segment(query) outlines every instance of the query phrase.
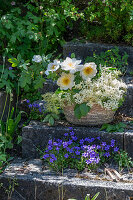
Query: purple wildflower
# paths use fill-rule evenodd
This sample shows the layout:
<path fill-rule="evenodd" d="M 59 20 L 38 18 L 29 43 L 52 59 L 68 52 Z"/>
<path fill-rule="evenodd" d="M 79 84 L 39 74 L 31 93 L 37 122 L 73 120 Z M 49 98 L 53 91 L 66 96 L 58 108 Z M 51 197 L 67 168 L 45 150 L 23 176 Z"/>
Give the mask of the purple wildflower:
<path fill-rule="evenodd" d="M 80 155 L 80 151 L 76 150 L 78 151 L 75 151 L 76 156 L 77 155 Z"/>
<path fill-rule="evenodd" d="M 51 138 L 48 142 L 49 145 L 52 145 L 53 141 L 52 143 L 52 139 Z"/>
<path fill-rule="evenodd" d="M 50 163 L 52 163 L 54 162 L 54 159 L 50 158 L 49 162 L 50 160 Z"/>
<path fill-rule="evenodd" d="M 68 142 L 63 142 L 63 148 L 66 148 L 68 146 Z"/>
<path fill-rule="evenodd" d="M 84 139 L 81 139 L 79 143 L 81 144 L 79 145 L 83 145 L 84 141 Z"/>
<path fill-rule="evenodd" d="M 70 156 L 67 154 L 65 154 L 64 157 L 67 158 Z"/>
<path fill-rule="evenodd" d="M 100 136 L 98 136 L 97 139 L 100 140 L 101 140 Z"/>
<path fill-rule="evenodd" d="M 32 104 L 29 104 L 28 107 L 31 108 L 32 108 Z"/>
<path fill-rule="evenodd" d="M 108 146 L 105 146 L 104 150 L 105 148 L 105 151 L 108 151 L 110 149 L 110 145 L 106 145 Z"/>
<path fill-rule="evenodd" d="M 111 147 L 114 147 L 115 143 L 115 140 L 113 138 L 111 141 Z"/>
<path fill-rule="evenodd" d="M 48 146 L 48 150 L 52 150 L 52 146 Z"/>
<path fill-rule="evenodd" d="M 109 151 L 108 153 L 107 151 L 104 155 L 105 157 L 109 157 L 110 155 Z"/>
<path fill-rule="evenodd" d="M 92 138 L 91 137 L 90 142 L 92 142 L 96 139 L 94 138 Z"/>
<path fill-rule="evenodd" d="M 57 142 L 53 142 L 53 146 L 58 146 L 58 143 Z"/>
<path fill-rule="evenodd" d="M 67 137 L 68 135 L 68 133 L 65 133 L 64 136 Z"/>
<path fill-rule="evenodd" d="M 106 146 L 106 142 L 102 142 L 102 144 L 101 145 L 105 147 Z"/>
<path fill-rule="evenodd" d="M 69 52 L 69 57 L 71 57 L 71 52 Z"/>
<path fill-rule="evenodd" d="M 97 145 L 96 148 L 99 149 L 102 147 L 99 145 Z"/>
<path fill-rule="evenodd" d="M 57 159 L 54 154 L 50 154 L 50 155 L 54 161 L 57 160 Z"/>
<path fill-rule="evenodd" d="M 85 152 L 81 155 L 86 158 L 87 156 L 88 158 L 88 153 Z"/>
<path fill-rule="evenodd" d="M 74 136 L 74 131 L 71 131 L 70 134 L 72 136 Z"/>
<path fill-rule="evenodd" d="M 76 136 L 72 136 L 72 138 L 75 142 L 78 138 Z"/>
<path fill-rule="evenodd" d="M 69 140 L 68 143 L 68 145 L 71 145 L 73 143 L 72 140 Z"/>
<path fill-rule="evenodd" d="M 56 149 L 58 151 L 61 149 L 57 146 Z"/>
<path fill-rule="evenodd" d="M 39 110 L 40 114 L 42 111 L 40 107 Z"/>
<path fill-rule="evenodd" d="M 114 152 L 118 152 L 119 148 L 120 147 L 115 147 L 114 150 Z"/>
<path fill-rule="evenodd" d="M 27 103 L 30 103 L 30 100 L 26 100 Z"/>
<path fill-rule="evenodd" d="M 43 157 L 45 159 L 47 159 L 49 156 L 49 154 L 45 154 Z"/>

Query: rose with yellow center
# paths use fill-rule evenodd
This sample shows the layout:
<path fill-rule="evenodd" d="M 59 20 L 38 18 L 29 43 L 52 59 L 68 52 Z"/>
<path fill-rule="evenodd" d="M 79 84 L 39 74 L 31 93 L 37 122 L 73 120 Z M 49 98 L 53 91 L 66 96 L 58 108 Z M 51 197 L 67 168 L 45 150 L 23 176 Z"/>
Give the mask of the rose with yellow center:
<path fill-rule="evenodd" d="M 61 76 L 57 81 L 57 85 L 60 86 L 60 89 L 63 90 L 71 89 L 74 85 L 74 75 L 69 73 L 70 74 L 67 74 L 63 72 L 61 75 Z"/>
<path fill-rule="evenodd" d="M 77 60 L 74 58 L 70 59 L 72 58 L 67 57 L 61 64 L 61 68 L 66 71 L 70 71 L 70 73 L 74 74 L 77 70 L 78 72 L 81 65 L 79 65 L 81 62 L 81 60 Z"/>
<path fill-rule="evenodd" d="M 89 62 L 91 63 L 87 63 L 81 68 L 80 73 L 80 74 L 84 80 L 86 80 L 92 78 L 96 75 L 97 71 L 96 67 L 97 67 L 95 63 L 93 62 Z"/>
<path fill-rule="evenodd" d="M 60 61 L 56 60 L 54 60 L 54 62 L 49 64 L 47 70 L 45 72 L 46 75 L 49 75 L 49 71 L 53 72 L 57 70 L 60 66 Z"/>

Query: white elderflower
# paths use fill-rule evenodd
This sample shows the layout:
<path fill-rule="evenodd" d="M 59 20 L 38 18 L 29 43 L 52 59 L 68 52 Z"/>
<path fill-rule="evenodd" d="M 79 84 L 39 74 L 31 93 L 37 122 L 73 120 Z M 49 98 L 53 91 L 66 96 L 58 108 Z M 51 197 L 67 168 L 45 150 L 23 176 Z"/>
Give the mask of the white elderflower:
<path fill-rule="evenodd" d="M 74 58 L 70 59 L 72 58 L 67 57 L 66 60 L 64 60 L 61 64 L 61 68 L 66 71 L 71 71 L 69 72 L 73 74 L 77 71 L 78 71 L 81 66 L 82 65 L 78 65 L 81 63 L 81 60 L 77 60 Z"/>
<path fill-rule="evenodd" d="M 80 71 L 80 74 L 84 80 L 86 80 L 92 78 L 96 75 L 97 71 L 96 67 L 97 67 L 95 63 L 93 62 L 89 62 L 91 63 L 86 63 L 82 68 Z"/>
<path fill-rule="evenodd" d="M 42 57 L 39 55 L 34 55 L 32 61 L 37 62 L 35 63 L 40 63 L 42 61 Z"/>
<path fill-rule="evenodd" d="M 70 74 L 67 74 L 63 72 L 61 76 L 57 81 L 57 85 L 60 86 L 60 89 L 63 90 L 71 89 L 74 85 L 74 75 L 69 73 Z"/>
<path fill-rule="evenodd" d="M 59 70 L 60 65 L 60 61 L 56 60 L 53 61 L 55 62 L 48 64 L 48 67 L 46 71 L 45 72 L 46 75 L 49 75 L 49 71 L 53 72 L 57 70 L 58 68 Z"/>

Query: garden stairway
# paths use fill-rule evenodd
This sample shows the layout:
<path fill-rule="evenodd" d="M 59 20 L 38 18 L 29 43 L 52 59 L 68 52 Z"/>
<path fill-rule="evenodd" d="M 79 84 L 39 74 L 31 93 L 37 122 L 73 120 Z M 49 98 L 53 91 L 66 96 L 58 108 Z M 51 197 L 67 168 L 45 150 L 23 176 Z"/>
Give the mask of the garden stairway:
<path fill-rule="evenodd" d="M 10 179 L 13 181 L 19 183 L 16 186 L 11 199 L 14 200 L 65 200 L 72 198 L 79 200 L 84 200 L 86 194 L 91 194 L 93 197 L 97 192 L 101 192 L 97 200 L 133 200 L 133 175 L 130 174 L 128 179 L 122 179 L 118 181 L 116 179 L 110 180 L 99 178 L 93 174 L 88 174 L 84 171 L 84 176 L 81 177 L 75 170 L 72 171 L 66 170 L 63 172 L 63 176 L 52 171 L 45 167 L 40 159 L 40 152 L 43 152 L 47 144 L 49 139 L 60 138 L 60 139 L 64 137 L 64 133 L 68 132 L 69 128 L 61 123 L 56 126 L 50 127 L 45 124 L 37 122 L 31 122 L 28 126 L 24 127 L 22 131 L 22 158 L 18 158 L 13 161 L 0 176 L 0 183 L 3 183 L 3 185 L 0 189 L 0 200 L 7 200 L 7 195 L 4 191 L 8 188 L 8 197 L 10 194 L 9 186 L 11 186 Z M 126 150 L 133 159 L 133 125 L 128 124 L 126 129 L 122 132 L 108 133 L 104 131 L 100 131 L 98 127 L 89 127 L 73 126 L 75 132 L 78 138 L 93 137 L 95 138 L 99 136 L 106 142 L 108 142 L 112 139 L 116 140 L 118 145 L 121 149 Z M 127 47 L 122 47 L 120 52 L 126 51 L 129 55 L 129 64 L 126 76 L 124 78 L 127 84 L 128 90 L 126 100 L 123 106 L 121 107 L 120 112 L 128 116 L 133 117 L 133 87 L 132 76 L 130 76 L 130 72 L 133 71 L 133 48 Z M 108 45 L 107 49 L 103 44 L 99 46 L 91 43 L 87 44 L 73 44 L 69 43 L 64 46 L 64 57 L 69 56 L 69 53 L 75 53 L 77 58 L 84 59 L 88 54 L 91 55 L 94 50 L 101 51 L 109 49 L 113 47 L 113 46 Z M 53 91 L 57 88 L 56 84 L 50 81 L 47 81 L 44 86 L 43 90 L 40 92 L 44 93 L 49 91 Z M 64 198 L 61 198 L 63 194 Z"/>
<path fill-rule="evenodd" d="M 67 200 L 71 198 L 74 198 L 78 200 L 84 200 L 86 194 L 91 194 L 93 197 L 97 192 L 101 192 L 97 200 L 131 200 L 133 196 L 133 175 L 126 179 L 122 179 L 119 181 L 115 180 L 111 180 L 101 179 L 94 175 L 93 173 L 91 174 L 84 172 L 83 176 L 79 176 L 76 170 L 64 170 L 63 175 L 50 171 L 47 167 L 43 165 L 40 159 L 40 152 L 44 150 L 47 144 L 49 139 L 59 138 L 63 138 L 65 133 L 69 131 L 69 127 L 61 125 L 50 127 L 43 123 L 38 123 L 33 121 L 27 126 L 23 128 L 22 135 L 23 140 L 22 143 L 22 154 L 23 158 L 19 158 L 14 160 L 6 170 L 1 174 L 0 179 L 0 183 L 4 183 L 0 190 L 0 200 L 7 200 L 5 192 L 5 188 L 7 189 L 9 185 L 9 179 L 13 180 L 19 184 L 15 186 L 15 190 L 12 195 L 12 200 L 23 200 L 21 199 L 30 200 L 60 200 L 63 191 L 64 200 Z M 93 137 L 95 138 L 99 136 L 106 142 L 108 142 L 112 139 L 116 139 L 117 143 L 121 149 L 125 149 L 130 155 L 133 159 L 133 125 L 130 125 L 124 132 L 114 133 L 108 133 L 104 131 L 99 131 L 99 127 L 79 127 L 73 125 L 74 131 L 78 138 Z"/>

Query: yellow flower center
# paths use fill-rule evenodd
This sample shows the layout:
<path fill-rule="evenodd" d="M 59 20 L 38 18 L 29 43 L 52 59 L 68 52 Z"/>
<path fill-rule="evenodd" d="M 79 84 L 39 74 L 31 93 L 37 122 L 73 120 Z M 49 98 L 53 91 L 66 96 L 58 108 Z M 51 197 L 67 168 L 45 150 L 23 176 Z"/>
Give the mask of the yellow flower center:
<path fill-rule="evenodd" d="M 93 70 L 89 65 L 87 68 L 86 66 L 83 70 L 83 71 L 85 75 L 90 75 L 93 71 Z"/>
<path fill-rule="evenodd" d="M 65 76 L 62 80 L 62 83 L 67 86 L 68 84 L 69 86 L 70 80 L 70 79 L 66 77 Z"/>
<path fill-rule="evenodd" d="M 54 70 L 56 66 L 57 65 L 52 65 L 51 69 Z"/>
<path fill-rule="evenodd" d="M 70 66 L 68 67 L 73 67 L 73 64 L 71 63 L 67 64 Z"/>

